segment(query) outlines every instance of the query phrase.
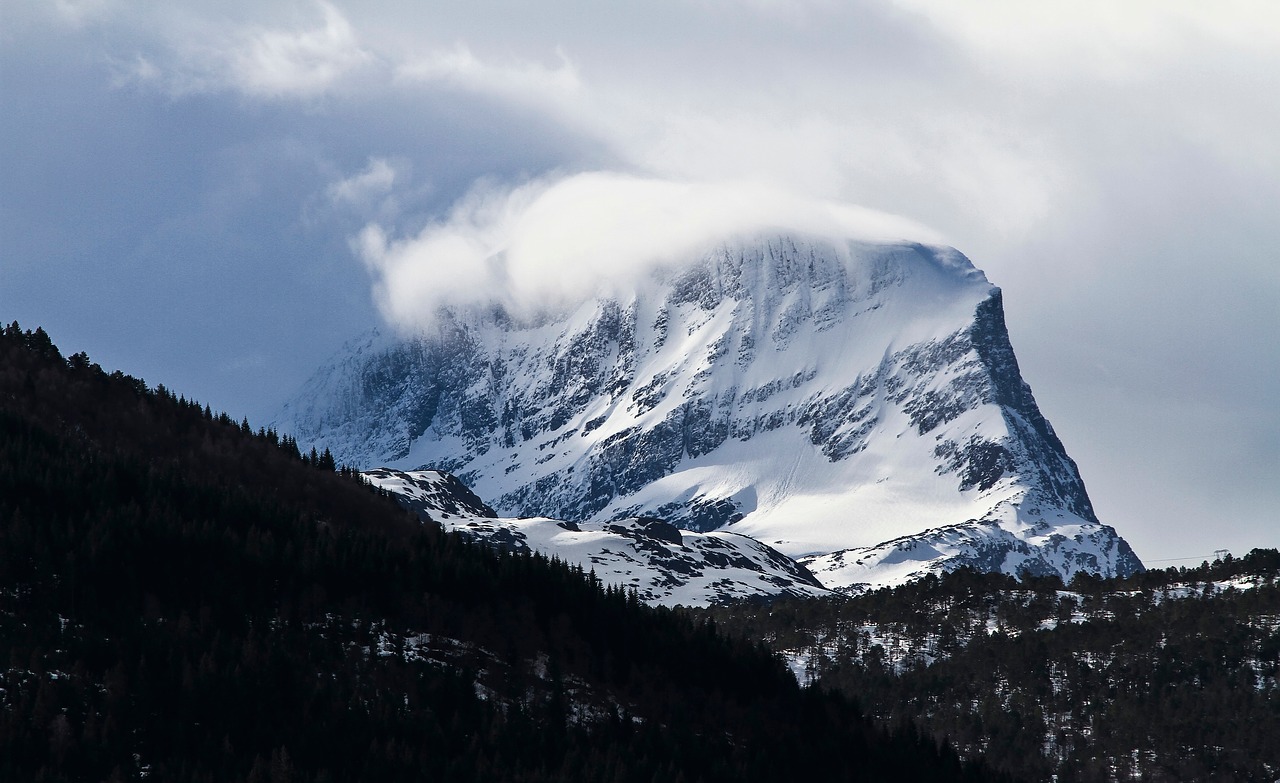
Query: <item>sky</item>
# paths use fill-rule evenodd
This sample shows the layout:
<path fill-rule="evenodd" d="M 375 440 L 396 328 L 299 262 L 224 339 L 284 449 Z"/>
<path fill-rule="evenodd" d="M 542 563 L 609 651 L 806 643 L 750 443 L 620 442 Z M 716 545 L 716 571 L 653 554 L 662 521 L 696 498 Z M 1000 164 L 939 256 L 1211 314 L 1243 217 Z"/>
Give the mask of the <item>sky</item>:
<path fill-rule="evenodd" d="M 479 297 L 506 286 L 519 300 L 579 296 L 714 233 L 749 226 L 856 226 L 859 231 L 955 245 L 1004 290 L 1009 331 L 1026 380 L 1080 468 L 1101 520 L 1116 527 L 1150 566 L 1193 564 L 1217 551 L 1280 546 L 1280 67 L 1280 10 L 1270 1 L 1020 0 L 657 0 L 646 4 L 469 2 L 0 0 L 0 321 L 43 326 L 61 347 L 261 423 L 347 340 L 378 324 L 407 329 L 435 296 Z M 511 265 L 495 269 L 492 251 L 510 246 Z"/>

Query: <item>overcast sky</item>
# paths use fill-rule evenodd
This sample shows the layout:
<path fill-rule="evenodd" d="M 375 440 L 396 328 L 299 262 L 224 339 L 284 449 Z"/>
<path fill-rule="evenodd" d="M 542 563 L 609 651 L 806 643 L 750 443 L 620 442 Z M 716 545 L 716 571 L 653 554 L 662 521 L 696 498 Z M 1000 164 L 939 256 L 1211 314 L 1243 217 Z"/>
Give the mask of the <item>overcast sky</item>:
<path fill-rule="evenodd" d="M 1273 2 L 848 0 L 692 0 L 648 3 L 148 2 L 133 0 L 0 0 L 0 319 L 44 326 L 61 346 L 259 422 L 347 339 L 377 323 L 408 321 L 435 279 L 461 290 L 486 282 L 483 253 L 512 236 L 528 238 L 520 290 L 552 296 L 538 270 L 559 252 L 585 280 L 605 277 L 590 252 L 603 234 L 655 241 L 644 225 L 662 222 L 661 247 L 770 215 L 829 215 L 958 246 L 1004 290 L 1011 337 L 1027 380 L 1082 471 L 1101 519 L 1117 527 L 1148 563 L 1280 544 L 1280 13 Z"/>

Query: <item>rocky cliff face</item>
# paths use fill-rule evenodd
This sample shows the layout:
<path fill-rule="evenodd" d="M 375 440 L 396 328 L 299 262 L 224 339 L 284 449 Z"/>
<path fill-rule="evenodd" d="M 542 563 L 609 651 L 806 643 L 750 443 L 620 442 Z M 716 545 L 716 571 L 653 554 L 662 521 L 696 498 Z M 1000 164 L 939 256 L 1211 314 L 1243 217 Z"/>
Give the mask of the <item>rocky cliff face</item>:
<path fill-rule="evenodd" d="M 1005 571 L 1128 573 L 1142 566 L 1122 539 L 1097 520 L 1078 472 L 1023 381 L 1005 328 L 1000 293 L 961 253 L 945 248 L 774 237 L 726 244 L 627 295 L 590 301 L 573 310 L 518 322 L 501 310 L 442 312 L 433 331 L 402 340 L 376 334 L 356 343 L 313 378 L 277 419 L 277 426 L 360 467 L 437 468 L 452 471 L 503 514 L 601 521 L 641 516 L 661 517 L 691 531 L 731 528 L 807 562 L 828 587 L 897 581 L 965 564 Z"/>

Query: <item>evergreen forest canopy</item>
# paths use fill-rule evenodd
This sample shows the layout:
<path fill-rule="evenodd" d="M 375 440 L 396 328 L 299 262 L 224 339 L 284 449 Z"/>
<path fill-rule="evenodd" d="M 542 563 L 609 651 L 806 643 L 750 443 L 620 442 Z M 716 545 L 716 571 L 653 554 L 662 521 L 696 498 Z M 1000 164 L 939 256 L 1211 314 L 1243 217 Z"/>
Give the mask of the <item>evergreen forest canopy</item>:
<path fill-rule="evenodd" d="M 300 454 L 294 442 L 118 372 L 106 373 L 82 353 L 65 358 L 42 330 L 24 331 L 14 322 L 0 336 L 0 779 L 42 781 L 521 781 L 1004 780 L 908 723 L 892 730 L 863 716 L 849 698 L 815 688 L 802 689 L 782 663 L 761 645 L 724 637 L 709 620 L 653 608 L 556 561 L 483 549 L 421 523 L 324 454 Z"/>
<path fill-rule="evenodd" d="M 965 570 L 851 598 L 817 601 L 780 601 L 767 606 L 730 605 L 705 611 L 722 628 L 747 639 L 763 640 L 792 659 L 806 678 L 857 698 L 866 711 L 883 721 L 918 719 L 927 732 L 947 736 L 963 753 L 983 754 L 994 767 L 1028 781 L 1275 781 L 1280 771 L 1280 551 L 1271 548 L 1190 568 L 1147 571 L 1122 580 L 1078 575 L 1068 587 L 1055 577 L 1022 579 Z"/>

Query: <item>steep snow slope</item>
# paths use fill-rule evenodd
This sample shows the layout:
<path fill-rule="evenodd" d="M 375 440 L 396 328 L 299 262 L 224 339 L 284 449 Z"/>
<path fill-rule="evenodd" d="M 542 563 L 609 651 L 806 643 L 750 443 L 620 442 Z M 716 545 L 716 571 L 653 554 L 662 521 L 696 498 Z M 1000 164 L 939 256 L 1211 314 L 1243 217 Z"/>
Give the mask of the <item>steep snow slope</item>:
<path fill-rule="evenodd" d="M 732 600 L 780 596 L 810 597 L 829 594 L 801 565 L 749 537 L 722 531 L 703 533 L 683 531 L 664 521 L 646 518 L 576 523 L 540 517 L 515 519 L 498 517 L 452 475 L 437 471 L 395 471 L 383 468 L 363 473 L 370 482 L 397 495 L 407 507 L 455 532 L 517 551 L 535 551 L 554 556 L 596 574 L 603 584 L 635 589 L 640 599 L 653 604 L 701 606 Z"/>
<path fill-rule="evenodd" d="M 589 301 L 573 310 L 518 322 L 500 309 L 441 312 L 434 330 L 403 340 L 375 334 L 357 343 L 316 375 L 284 410 L 276 425 L 352 464 L 450 469 L 502 513 L 595 522 L 654 515 L 696 532 L 731 526 L 807 563 L 827 586 L 890 583 L 965 564 L 1006 571 L 1128 573 L 1142 566 L 1123 540 L 1097 520 L 1078 472 L 1023 382 L 1005 330 L 1000 292 L 963 255 L 949 248 L 776 237 L 728 243 L 628 294 Z"/>

